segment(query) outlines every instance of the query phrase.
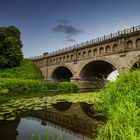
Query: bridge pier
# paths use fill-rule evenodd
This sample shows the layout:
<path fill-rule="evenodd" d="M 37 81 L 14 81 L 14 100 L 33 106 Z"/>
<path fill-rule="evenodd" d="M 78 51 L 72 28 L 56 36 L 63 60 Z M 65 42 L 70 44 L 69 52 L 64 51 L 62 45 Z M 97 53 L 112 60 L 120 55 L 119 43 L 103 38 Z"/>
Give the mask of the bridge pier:
<path fill-rule="evenodd" d="M 71 82 L 76 83 L 74 84 L 78 85 L 79 89 L 80 87 L 80 92 L 81 92 L 96 91 L 103 88 L 106 83 L 106 81 L 99 81 L 89 80 L 85 80 L 79 77 L 72 77 L 71 80 Z"/>

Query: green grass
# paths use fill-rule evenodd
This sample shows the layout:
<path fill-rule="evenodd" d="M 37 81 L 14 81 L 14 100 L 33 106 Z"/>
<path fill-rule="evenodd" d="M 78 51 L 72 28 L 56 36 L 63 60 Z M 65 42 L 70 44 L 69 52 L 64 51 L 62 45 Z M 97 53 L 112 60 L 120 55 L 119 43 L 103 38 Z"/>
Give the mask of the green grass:
<path fill-rule="evenodd" d="M 16 67 L 8 69 L 0 69 L 0 78 L 12 78 L 27 79 L 42 79 L 42 77 L 41 73 L 37 67 L 29 60 L 28 59 L 24 59 L 21 64 L 21 66 Z"/>
<path fill-rule="evenodd" d="M 104 124 L 100 129 L 98 135 L 97 140 L 140 140 L 140 70 L 135 71 L 123 74 L 119 77 L 117 81 L 108 84 L 107 88 L 106 89 L 102 91 L 102 94 L 100 102 L 96 107 L 97 111 L 107 118 L 107 123 Z"/>
<path fill-rule="evenodd" d="M 27 94 L 33 93 L 37 94 L 38 93 L 47 92 L 48 89 L 47 86 L 46 82 L 40 80 L 24 79 L 7 78 L 6 78 L 0 78 L 0 90 L 7 89 L 9 94 L 22 94 L 29 93 Z"/>
<path fill-rule="evenodd" d="M 75 84 L 67 82 L 68 83 L 64 82 L 60 83 L 47 82 L 40 80 L 24 79 L 6 78 L 0 78 L 0 104 L 7 102 L 13 99 L 18 99 L 18 95 L 19 97 L 19 99 L 26 97 L 27 98 L 36 97 L 40 97 L 41 94 L 43 96 L 47 95 L 47 96 L 54 93 L 61 94 L 60 96 L 62 96 L 67 97 L 62 93 L 66 93 L 69 94 L 73 91 L 77 92 L 78 91 L 78 87 Z M 61 86 L 58 84 L 65 85 L 65 87 Z M 57 98 L 57 97 L 58 96 L 54 97 Z"/>

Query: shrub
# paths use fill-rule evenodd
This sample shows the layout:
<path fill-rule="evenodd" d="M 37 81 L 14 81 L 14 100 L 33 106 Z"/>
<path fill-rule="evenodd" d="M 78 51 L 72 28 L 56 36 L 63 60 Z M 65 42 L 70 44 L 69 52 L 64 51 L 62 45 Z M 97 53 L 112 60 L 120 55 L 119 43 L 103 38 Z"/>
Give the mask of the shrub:
<path fill-rule="evenodd" d="M 79 90 L 78 86 L 73 83 L 69 82 L 62 82 L 58 83 L 58 88 L 56 88 L 60 91 L 64 91 L 66 93 L 77 93 Z"/>
<path fill-rule="evenodd" d="M 58 86 L 58 83 L 52 82 L 46 82 L 46 83 L 48 90 L 57 90 Z"/>
<path fill-rule="evenodd" d="M 0 92 L 0 94 L 5 94 L 9 93 L 9 90 L 7 89 L 1 89 Z"/>
<path fill-rule="evenodd" d="M 45 82 L 38 80 L 26 80 L 22 79 L 6 78 L 0 78 L 0 90 L 2 91 L 3 89 L 7 89 L 11 95 L 12 94 L 17 93 L 17 94 L 32 93 L 40 93 L 47 92 L 47 86 L 46 82 Z"/>

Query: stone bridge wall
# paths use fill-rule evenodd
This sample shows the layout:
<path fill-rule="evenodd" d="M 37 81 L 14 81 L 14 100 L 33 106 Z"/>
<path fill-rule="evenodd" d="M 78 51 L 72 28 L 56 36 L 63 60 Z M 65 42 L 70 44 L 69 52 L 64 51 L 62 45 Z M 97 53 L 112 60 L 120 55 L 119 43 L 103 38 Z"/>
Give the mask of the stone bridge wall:
<path fill-rule="evenodd" d="M 130 70 L 135 62 L 140 60 L 140 27 L 138 26 L 139 27 L 134 27 L 130 29 L 119 32 L 116 34 L 110 34 L 110 36 L 105 36 L 101 38 L 98 38 L 98 40 L 93 40 L 89 42 L 81 44 L 81 46 L 79 46 L 67 49 L 63 49 L 54 53 L 49 54 L 44 52 L 43 57 L 35 59 L 31 59 L 41 71 L 43 75 L 45 80 L 52 80 L 52 76 L 55 70 L 59 67 L 65 67 L 71 71 L 73 78 L 72 76 L 72 81 L 79 80 L 81 79 L 81 72 L 84 67 L 89 63 L 95 61 L 102 61 L 106 62 L 110 64 L 121 73 L 125 71 L 126 71 Z"/>

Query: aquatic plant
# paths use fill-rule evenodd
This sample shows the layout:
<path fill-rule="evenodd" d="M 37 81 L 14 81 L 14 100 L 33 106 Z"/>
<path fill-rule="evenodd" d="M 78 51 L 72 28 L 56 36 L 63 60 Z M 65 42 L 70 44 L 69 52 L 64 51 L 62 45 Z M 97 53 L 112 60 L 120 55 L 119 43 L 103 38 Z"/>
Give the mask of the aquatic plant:
<path fill-rule="evenodd" d="M 55 104 L 59 102 L 65 102 L 63 101 L 74 102 L 85 102 L 89 104 L 92 104 L 99 101 L 98 92 L 97 94 L 95 93 L 85 93 L 80 94 L 80 93 L 78 94 L 63 94 L 49 97 L 45 97 L 39 98 L 40 97 L 26 99 L 22 99 L 12 100 L 8 102 L 1 105 L 0 108 L 0 120 L 14 120 L 18 116 L 24 112 L 32 110 L 41 110 L 53 104 Z"/>

